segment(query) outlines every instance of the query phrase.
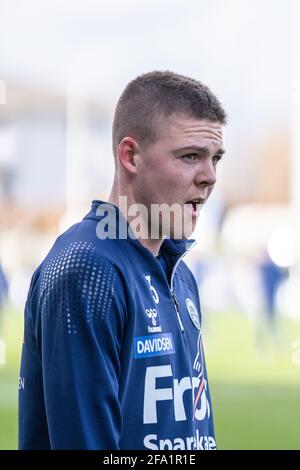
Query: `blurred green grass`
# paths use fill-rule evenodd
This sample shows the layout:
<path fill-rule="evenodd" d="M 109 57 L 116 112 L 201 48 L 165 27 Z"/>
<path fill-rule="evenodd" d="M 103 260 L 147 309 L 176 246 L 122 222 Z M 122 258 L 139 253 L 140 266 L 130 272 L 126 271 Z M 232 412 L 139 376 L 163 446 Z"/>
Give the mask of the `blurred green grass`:
<path fill-rule="evenodd" d="M 278 327 L 279 334 L 276 343 L 265 328 L 261 328 L 259 336 L 259 349 L 257 345 L 257 331 L 239 312 L 206 315 L 204 329 L 204 340 L 213 407 L 218 448 L 223 449 L 300 449 L 300 435 L 299 431 L 300 415 L 300 366 L 292 363 L 292 345 L 295 340 L 300 339 L 300 324 L 280 317 Z M 0 336 L 4 337 L 6 345 L 6 364 L 0 367 L 0 449 L 17 449 L 17 404 L 19 365 L 23 332 L 23 316 L 12 309 L 7 308 L 3 313 Z"/>
<path fill-rule="evenodd" d="M 276 340 L 272 335 L 263 321 L 258 325 L 249 322 L 247 318 L 237 312 L 223 315 L 211 315 L 205 319 L 205 328 L 204 339 L 213 406 L 218 447 L 222 449 L 300 449 L 300 365 L 293 364 L 292 356 L 295 351 L 292 347 L 294 341 L 300 338 L 300 323 L 282 318 L 278 318 Z"/>
<path fill-rule="evenodd" d="M 22 344 L 23 332 L 23 316 L 11 308 L 8 308 L 1 312 L 1 322 L 0 337 L 4 340 L 6 347 L 6 364 L 0 367 L 0 449 L 17 449 L 17 412 L 18 390 L 19 367 Z"/>

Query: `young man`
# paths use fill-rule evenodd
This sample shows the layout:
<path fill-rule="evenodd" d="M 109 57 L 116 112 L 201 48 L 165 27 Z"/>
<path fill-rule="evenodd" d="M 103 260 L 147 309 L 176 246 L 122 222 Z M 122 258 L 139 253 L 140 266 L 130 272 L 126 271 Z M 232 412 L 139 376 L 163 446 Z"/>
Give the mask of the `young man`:
<path fill-rule="evenodd" d="M 46 258 L 33 276 L 25 311 L 25 330 L 19 389 L 19 445 L 20 449 L 216 449 L 212 411 L 201 337 L 201 314 L 197 288 L 193 275 L 181 259 L 193 242 L 187 239 L 193 231 L 201 206 L 208 198 L 216 181 L 216 166 L 223 153 L 222 128 L 227 118 L 221 104 L 208 88 L 197 81 L 171 72 L 151 72 L 138 77 L 127 85 L 116 107 L 113 128 L 113 148 L 116 168 L 113 186 L 108 202 L 93 201 L 91 210 L 84 219 L 59 237 Z M 175 211 L 160 210 L 162 205 Z"/>

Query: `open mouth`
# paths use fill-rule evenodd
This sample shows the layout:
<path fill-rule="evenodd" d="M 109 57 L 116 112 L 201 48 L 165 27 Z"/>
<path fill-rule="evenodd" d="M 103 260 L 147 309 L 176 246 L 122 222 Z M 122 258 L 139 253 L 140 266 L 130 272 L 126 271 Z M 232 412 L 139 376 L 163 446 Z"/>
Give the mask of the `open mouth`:
<path fill-rule="evenodd" d="M 197 213 L 200 208 L 200 206 L 205 202 L 199 198 L 197 199 L 190 200 L 185 202 L 186 205 L 191 205 L 193 213 Z"/>

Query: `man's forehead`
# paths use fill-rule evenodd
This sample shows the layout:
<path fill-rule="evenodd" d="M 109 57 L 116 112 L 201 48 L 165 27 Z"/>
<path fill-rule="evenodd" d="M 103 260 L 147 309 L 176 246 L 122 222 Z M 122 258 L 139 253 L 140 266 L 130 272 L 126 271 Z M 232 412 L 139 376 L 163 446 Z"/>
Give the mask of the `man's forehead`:
<path fill-rule="evenodd" d="M 222 136 L 223 125 L 219 122 L 210 120 L 206 118 L 200 119 L 195 118 L 191 117 L 179 116 L 171 116 L 169 122 L 169 128 L 175 131 L 182 132 L 190 132 L 205 131 L 209 131 L 217 135 Z"/>
<path fill-rule="evenodd" d="M 194 141 L 194 139 L 203 139 L 212 143 L 215 143 L 222 146 L 223 132 L 223 126 L 220 122 L 212 121 L 208 119 L 200 119 L 182 116 L 173 116 L 168 119 L 163 133 L 166 138 L 170 138 L 173 140 L 184 142 L 188 145 Z"/>

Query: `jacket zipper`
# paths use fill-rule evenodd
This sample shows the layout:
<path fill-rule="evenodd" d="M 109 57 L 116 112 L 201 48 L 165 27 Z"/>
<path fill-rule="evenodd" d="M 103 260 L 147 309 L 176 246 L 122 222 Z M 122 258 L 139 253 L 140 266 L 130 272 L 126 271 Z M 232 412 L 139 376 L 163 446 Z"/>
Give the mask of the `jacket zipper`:
<path fill-rule="evenodd" d="M 182 333 L 184 332 L 184 328 L 180 317 L 179 308 L 179 304 L 177 299 L 174 293 L 174 292 L 171 291 L 171 293 L 172 297 L 176 312 L 179 323 Z"/>
<path fill-rule="evenodd" d="M 189 248 L 189 249 L 184 252 L 176 262 L 173 268 L 171 276 L 170 286 L 170 290 L 172 297 L 177 316 L 181 330 L 182 333 L 184 333 L 184 328 L 181 319 L 179 309 L 179 304 L 174 292 L 173 285 L 174 279 L 174 275 L 178 265 L 181 260 L 192 247 L 198 243 L 195 240 L 194 242 Z"/>

